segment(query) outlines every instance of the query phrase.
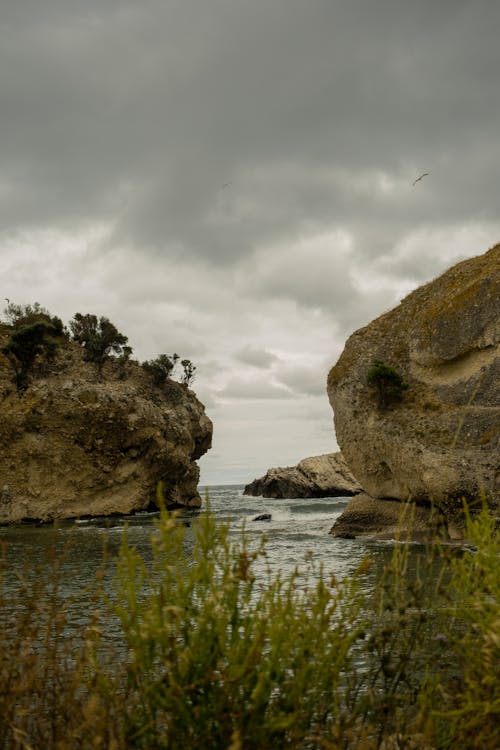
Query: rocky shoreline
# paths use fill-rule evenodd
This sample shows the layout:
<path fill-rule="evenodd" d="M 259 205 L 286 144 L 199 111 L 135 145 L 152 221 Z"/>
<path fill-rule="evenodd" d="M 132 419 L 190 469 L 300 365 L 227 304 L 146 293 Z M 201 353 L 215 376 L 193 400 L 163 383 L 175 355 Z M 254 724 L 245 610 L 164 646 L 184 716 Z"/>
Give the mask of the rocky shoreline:
<path fill-rule="evenodd" d="M 437 534 L 444 538 L 459 538 L 463 524 L 463 502 L 486 502 L 494 515 L 499 515 L 500 406 L 497 395 L 500 378 L 500 244 L 482 255 L 456 264 L 438 278 L 412 292 L 398 306 L 351 335 L 328 377 L 328 390 L 340 451 L 302 459 L 296 466 L 272 468 L 246 486 L 243 494 L 271 498 L 353 497 L 332 530 L 334 536 L 371 535 L 382 539 L 405 528 L 418 539 Z M 62 328 L 62 323 L 35 306 L 36 319 L 30 330 L 38 335 L 37 326 L 45 328 L 45 356 L 33 355 L 29 378 L 12 352 L 13 325 L 0 323 L 0 524 L 132 513 L 158 506 L 162 495 L 168 508 L 200 508 L 198 459 L 211 447 L 212 424 L 192 390 L 167 376 L 160 381 L 144 367 L 124 356 L 102 358 L 98 363 L 90 361 L 85 349 Z M 412 510 L 410 522 L 400 523 L 407 502 Z M 24 339 L 17 337 L 18 357 Z"/>

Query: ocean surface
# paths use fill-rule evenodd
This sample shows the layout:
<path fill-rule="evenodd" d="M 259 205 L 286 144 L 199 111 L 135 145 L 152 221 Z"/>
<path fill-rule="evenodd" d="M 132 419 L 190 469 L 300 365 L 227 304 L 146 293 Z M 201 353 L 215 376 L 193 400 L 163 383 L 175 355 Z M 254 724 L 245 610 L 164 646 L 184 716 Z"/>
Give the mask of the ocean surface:
<path fill-rule="evenodd" d="M 286 499 L 276 500 L 243 496 L 243 486 L 213 486 L 201 489 L 202 494 L 207 490 L 209 507 L 218 519 L 229 525 L 230 533 L 236 539 L 244 526 L 251 543 L 259 544 L 264 534 L 267 555 L 265 559 L 257 562 L 256 574 L 265 577 L 270 569 L 273 574 L 279 570 L 284 574 L 304 565 L 307 556 L 317 564 L 323 563 L 325 573 L 334 575 L 338 580 L 352 575 L 364 558 L 369 557 L 373 563 L 371 575 L 363 576 L 360 582 L 369 594 L 375 571 L 391 557 L 393 542 L 374 542 L 333 538 L 328 532 L 348 502 L 348 498 Z M 61 597 L 76 599 L 71 611 L 71 618 L 76 627 L 87 621 L 90 605 L 90 594 L 86 594 L 86 588 L 101 566 L 103 547 L 107 548 L 109 560 L 103 586 L 112 587 L 114 558 L 119 551 L 125 526 L 129 544 L 135 546 L 147 562 L 150 557 L 150 541 L 155 532 L 154 520 L 158 513 L 140 513 L 133 516 L 89 519 L 63 522 L 55 528 L 50 525 L 30 525 L 0 528 L 0 544 L 3 549 L 4 569 L 3 584 L 5 592 L 49 566 L 51 557 L 66 550 L 61 570 Z M 202 511 L 185 511 L 180 520 L 187 526 L 186 535 L 192 534 L 192 521 Z M 269 513 L 272 519 L 265 521 L 253 520 L 258 514 Z"/>

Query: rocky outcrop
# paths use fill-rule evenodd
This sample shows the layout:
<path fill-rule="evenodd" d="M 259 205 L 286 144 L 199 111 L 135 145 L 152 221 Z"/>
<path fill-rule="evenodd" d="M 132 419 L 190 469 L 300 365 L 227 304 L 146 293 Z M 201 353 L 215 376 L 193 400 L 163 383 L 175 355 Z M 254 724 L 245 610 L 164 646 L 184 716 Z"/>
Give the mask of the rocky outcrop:
<path fill-rule="evenodd" d="M 351 473 L 341 453 L 337 452 L 303 459 L 296 467 L 270 468 L 265 476 L 255 480 L 245 487 L 244 494 L 269 498 L 314 498 L 340 496 L 351 496 L 361 491 L 361 487 L 357 483 Z"/>
<path fill-rule="evenodd" d="M 442 512 L 435 508 L 418 506 L 412 503 L 405 504 L 398 501 L 374 498 L 362 492 L 350 500 L 345 510 L 337 520 L 330 532 L 333 536 L 352 539 L 360 536 L 378 540 L 398 538 L 402 540 L 409 539 L 422 542 L 436 539 L 436 537 L 446 540 L 460 537 L 460 531 L 447 522 Z"/>
<path fill-rule="evenodd" d="M 340 358 L 328 376 L 328 394 L 334 411 L 337 440 L 352 472 L 367 493 L 376 498 L 409 498 L 418 502 L 432 502 L 440 506 L 449 520 L 462 506 L 462 497 L 473 501 L 485 492 L 492 506 L 498 502 L 500 413 L 498 397 L 499 374 L 500 244 L 485 254 L 459 263 L 435 280 L 411 293 L 398 307 L 383 315 L 350 337 Z M 369 385 L 367 376 L 373 362 L 379 360 L 401 375 L 408 385 L 398 399 L 383 405 L 376 389 Z"/>
<path fill-rule="evenodd" d="M 196 395 L 184 385 L 170 380 L 160 387 L 153 385 L 151 378 L 137 363 L 106 362 L 100 374 L 95 364 L 85 361 L 81 346 L 66 341 L 53 361 L 33 378 L 25 391 L 18 392 L 12 382 L 12 368 L 6 357 L 0 354 L 0 523 L 11 523 L 29 519 L 48 521 L 53 519 L 128 513 L 156 506 L 157 482 L 162 481 L 165 500 L 169 507 L 198 507 L 201 503 L 197 488 L 199 469 L 195 463 L 211 446 L 212 425 Z M 7 326 L 0 329 L 0 346 L 8 336 Z"/>

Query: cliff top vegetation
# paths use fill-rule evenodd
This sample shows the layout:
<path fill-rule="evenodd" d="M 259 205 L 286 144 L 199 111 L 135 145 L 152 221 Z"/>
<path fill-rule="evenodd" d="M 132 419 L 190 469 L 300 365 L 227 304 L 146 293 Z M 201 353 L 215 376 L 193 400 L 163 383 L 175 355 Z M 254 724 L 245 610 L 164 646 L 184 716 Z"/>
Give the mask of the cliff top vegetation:
<path fill-rule="evenodd" d="M 0 324 L 0 351 L 8 360 L 13 371 L 13 381 L 20 392 L 26 390 L 32 378 L 43 375 L 55 360 L 59 349 L 75 344 L 81 348 L 84 359 L 95 364 L 100 376 L 105 364 L 113 360 L 122 366 L 122 376 L 126 378 L 126 364 L 130 361 L 133 350 L 128 343 L 128 339 L 107 317 L 77 312 L 66 327 L 58 316 L 54 316 L 38 302 L 20 305 L 9 301 L 3 312 L 3 320 Z M 171 355 L 161 354 L 156 358 L 143 362 L 142 367 L 149 375 L 154 386 L 160 386 L 173 377 L 178 366 L 181 370 L 179 377 L 181 383 L 190 386 L 195 379 L 196 367 L 189 359 L 181 359 L 177 353 Z"/>

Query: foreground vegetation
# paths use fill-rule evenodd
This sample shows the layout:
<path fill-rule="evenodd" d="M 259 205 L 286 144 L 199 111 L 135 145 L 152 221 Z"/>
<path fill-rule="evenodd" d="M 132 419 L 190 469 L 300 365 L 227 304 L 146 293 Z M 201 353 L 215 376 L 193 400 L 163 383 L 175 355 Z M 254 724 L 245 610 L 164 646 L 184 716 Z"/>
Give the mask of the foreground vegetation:
<path fill-rule="evenodd" d="M 470 551 L 434 547 L 417 557 L 407 544 L 396 544 L 390 565 L 372 572 L 367 560 L 349 581 L 338 581 L 325 570 L 316 568 L 312 556 L 287 577 L 266 570 L 265 544 L 251 546 L 244 533 L 237 541 L 207 512 L 189 529 L 176 516 L 163 513 L 152 537 L 152 563 L 146 563 L 124 538 L 118 560 L 105 560 L 99 576 L 89 584 L 92 605 L 86 625 L 70 623 L 71 602 L 62 595 L 64 557 L 56 554 L 48 570 L 20 574 L 17 585 L 4 586 L 0 606 L 0 745 L 4 749 L 134 748 L 260 750 L 267 748 L 354 748 L 362 750 L 408 748 L 473 748 L 491 750 L 500 747 L 500 613 L 500 548 L 493 521 L 485 510 L 469 523 Z M 363 577 L 373 576 L 373 597 L 361 595 Z M 122 635 L 114 647 L 105 636 L 112 622 Z M 114 568 L 112 594 L 104 593 L 103 578 Z"/>

